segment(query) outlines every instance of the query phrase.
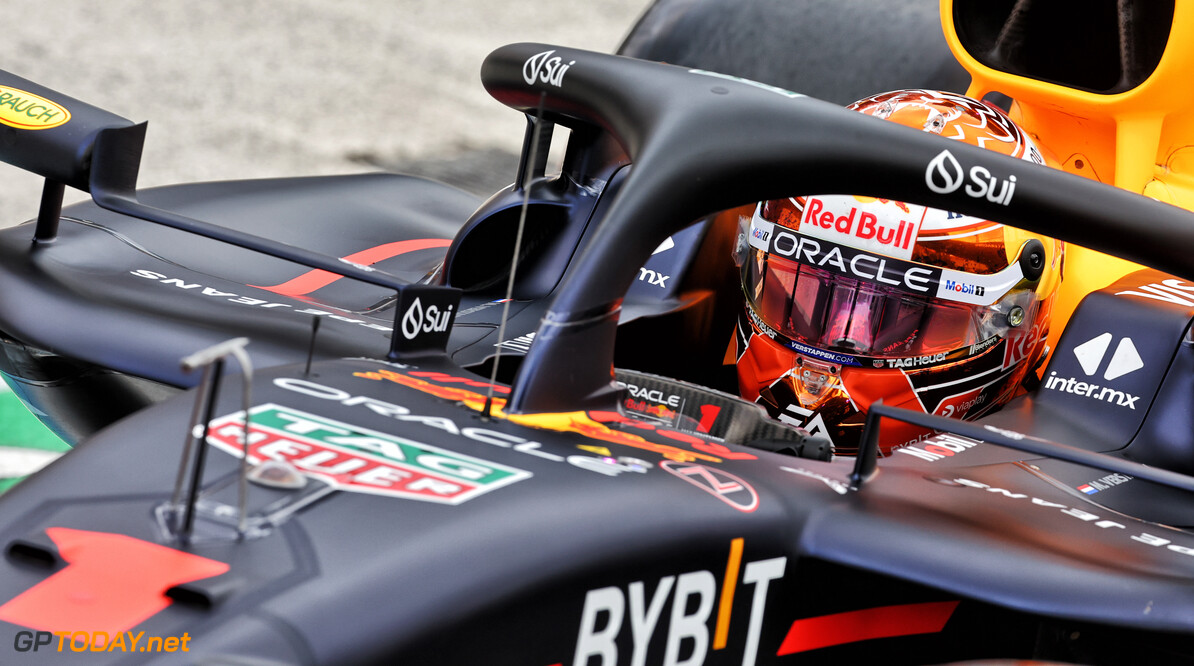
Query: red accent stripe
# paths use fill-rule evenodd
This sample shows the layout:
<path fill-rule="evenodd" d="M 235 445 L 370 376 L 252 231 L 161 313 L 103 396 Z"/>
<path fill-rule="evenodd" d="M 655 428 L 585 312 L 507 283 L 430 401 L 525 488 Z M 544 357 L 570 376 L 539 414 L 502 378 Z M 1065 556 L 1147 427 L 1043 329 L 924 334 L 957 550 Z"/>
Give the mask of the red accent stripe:
<path fill-rule="evenodd" d="M 446 247 L 451 244 L 451 239 L 416 239 L 418 240 L 398 241 L 380 245 L 348 255 L 341 259 L 363 265 L 372 265 L 383 260 L 402 254 L 424 249 Z M 339 275 L 319 269 L 314 269 L 306 273 L 281 284 L 273 286 L 247 285 L 283 295 L 293 297 L 303 296 L 343 278 Z"/>
<path fill-rule="evenodd" d="M 873 639 L 941 632 L 960 601 L 900 605 L 880 607 L 796 620 L 792 625 L 777 654 L 781 656 L 833 646 Z"/>
<path fill-rule="evenodd" d="M 53 527 L 45 530 L 68 565 L 0 607 L 0 620 L 43 631 L 60 632 L 106 632 L 111 635 L 130 629 L 169 606 L 171 602 L 164 592 L 173 586 L 222 574 L 230 568 L 228 564 L 137 539 L 126 535 Z"/>

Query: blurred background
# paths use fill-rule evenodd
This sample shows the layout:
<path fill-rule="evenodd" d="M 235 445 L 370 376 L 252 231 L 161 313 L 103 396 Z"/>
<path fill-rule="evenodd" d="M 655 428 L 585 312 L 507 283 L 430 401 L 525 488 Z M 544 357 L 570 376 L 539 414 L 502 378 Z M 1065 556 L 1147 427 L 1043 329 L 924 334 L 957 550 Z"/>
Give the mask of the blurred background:
<path fill-rule="evenodd" d="M 538 41 L 607 52 L 614 52 L 649 0 L 555 0 L 548 2 L 465 0 L 284 0 L 173 2 L 138 0 L 62 0 L 50 4 L 28 0 L 4 0 L 7 27 L 0 43 L 0 68 L 137 122 L 150 120 L 139 184 L 141 188 L 186 181 L 328 174 L 388 170 L 427 175 L 486 194 L 511 182 L 525 123 L 521 115 L 495 102 L 479 84 L 479 68 L 486 54 L 507 42 Z M 11 225 L 35 217 L 42 180 L 0 162 L 0 225 Z M 86 196 L 68 189 L 68 203 Z"/>
<path fill-rule="evenodd" d="M 550 2 L 488 2 L 484 0 L 283 0 L 171 2 L 140 0 L 61 0 L 55 3 L 4 0 L 5 27 L 0 44 L 0 68 L 137 122 L 150 120 L 139 180 L 140 188 L 190 181 L 333 174 L 388 170 L 425 175 L 486 195 L 513 181 L 525 123 L 522 115 L 492 100 L 479 83 L 481 61 L 494 48 L 512 42 L 537 41 L 607 52 L 614 52 L 649 0 L 554 0 Z M 0 493 L 68 448 L 40 424 L 0 381 Z M 35 218 L 42 185 L 41 178 L 0 162 L 0 227 Z M 86 198 L 84 193 L 67 189 L 67 204 Z"/>

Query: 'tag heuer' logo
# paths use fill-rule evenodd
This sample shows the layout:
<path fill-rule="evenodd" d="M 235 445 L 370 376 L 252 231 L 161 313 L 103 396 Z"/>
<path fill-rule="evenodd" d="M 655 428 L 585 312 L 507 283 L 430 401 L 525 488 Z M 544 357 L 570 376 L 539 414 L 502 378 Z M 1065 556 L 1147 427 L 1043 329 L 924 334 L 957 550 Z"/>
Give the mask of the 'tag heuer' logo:
<path fill-rule="evenodd" d="M 405 498 L 454 505 L 531 476 L 529 472 L 453 452 L 400 437 L 373 431 L 274 404 L 267 404 L 252 408 L 249 435 L 249 461 L 255 464 L 267 459 L 287 460 L 305 474 L 323 481 L 340 490 Z M 243 416 L 238 413 L 219 418 L 210 424 L 208 442 L 238 458 L 242 453 Z"/>
<path fill-rule="evenodd" d="M 37 130 L 53 128 L 64 124 L 70 120 L 71 114 L 63 106 L 37 95 L 11 87 L 0 85 L 0 124 L 27 130 Z"/>

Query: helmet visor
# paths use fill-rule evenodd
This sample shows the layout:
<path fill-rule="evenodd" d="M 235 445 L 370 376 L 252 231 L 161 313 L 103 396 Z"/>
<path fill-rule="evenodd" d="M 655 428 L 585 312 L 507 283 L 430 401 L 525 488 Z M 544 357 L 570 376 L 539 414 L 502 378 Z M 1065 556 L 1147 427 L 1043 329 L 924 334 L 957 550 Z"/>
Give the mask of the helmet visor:
<path fill-rule="evenodd" d="M 926 355 L 949 351 L 982 341 L 985 307 L 952 303 L 935 298 L 912 295 L 891 287 L 855 280 L 756 251 L 744 270 L 748 302 L 763 323 L 788 338 L 818 348 L 871 357 L 902 357 Z"/>

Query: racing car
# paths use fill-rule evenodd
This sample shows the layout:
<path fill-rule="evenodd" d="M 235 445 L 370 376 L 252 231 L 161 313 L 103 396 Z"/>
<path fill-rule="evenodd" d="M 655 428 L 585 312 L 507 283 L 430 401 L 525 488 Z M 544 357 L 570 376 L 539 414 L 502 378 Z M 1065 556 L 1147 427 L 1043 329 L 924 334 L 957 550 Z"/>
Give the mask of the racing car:
<path fill-rule="evenodd" d="M 368 257 L 330 249 L 332 258 L 272 241 L 254 207 L 284 191 L 298 220 L 333 187 L 392 192 L 400 209 L 422 199 L 441 212 L 454 195 L 398 176 L 246 184 L 178 188 L 138 193 L 134 180 L 142 128 L 27 82 L 3 82 L 70 111 L 73 134 L 35 134 L 5 155 L 49 177 L 48 210 L 5 248 L 5 298 L 40 305 L 94 345 L 33 344 L 35 316 L 4 315 L 26 370 L 68 348 L 107 386 L 127 387 L 135 376 L 198 389 L 161 400 L 85 438 L 76 449 L 0 499 L 0 535 L 4 552 L 0 616 L 20 658 L 229 663 L 805 663 L 871 660 L 918 663 L 997 657 L 1082 662 L 1174 662 L 1194 660 L 1191 583 L 1189 382 L 1193 216 L 1179 207 L 872 119 L 775 87 L 702 71 L 538 44 L 517 44 L 495 51 L 482 67 L 483 83 L 497 99 L 530 117 L 520 184 L 490 200 L 452 236 L 445 265 L 383 262 L 435 249 L 421 230 Z M 807 191 L 831 193 L 848 181 L 852 191 L 997 219 L 1148 265 L 1089 295 L 1071 316 L 1038 389 L 976 423 L 875 406 L 859 456 L 834 458 L 808 433 L 772 422 L 689 369 L 652 366 L 650 350 L 621 348 L 637 324 L 670 327 L 718 303 L 691 282 L 703 276 L 658 264 L 675 250 L 700 258 L 714 229 L 692 221 L 735 205 Z M 1015 197 L 1000 203 L 930 182 L 942 155 L 1016 184 Z M 702 423 L 625 411 L 627 389 L 611 381 L 630 358 L 640 385 L 716 419 Z M 884 424 L 902 420 L 939 433 L 879 459 L 875 442 Z M 569 127 L 573 143 L 560 177 L 546 177 L 542 147 L 551 126 Z M 183 263 L 164 227 L 198 234 L 209 264 Z M 63 217 L 54 209 L 56 182 L 87 189 L 96 202 Z M 506 304 L 526 315 L 533 336 L 502 334 Z M 684 356 L 717 367 L 724 339 Z M 367 227 L 371 211 L 346 208 L 339 217 Z M 493 357 L 511 347 L 522 353 L 516 367 Z M 497 254 L 517 246 L 519 271 Z M 249 333 L 252 341 L 222 339 L 231 329 Z"/>
<path fill-rule="evenodd" d="M 28 225 L 0 231 L 0 276 L 10 287 L 0 299 L 0 371 L 28 406 L 68 444 L 197 381 L 176 368 L 176 358 L 229 337 L 248 335 L 259 341 L 250 352 L 258 366 L 359 354 L 383 337 L 391 315 L 387 293 L 360 281 L 329 279 L 324 273 L 301 274 L 292 262 L 239 252 L 186 230 L 206 229 L 213 238 L 246 233 L 290 246 L 282 254 L 317 254 L 389 272 L 401 282 L 444 281 L 465 290 L 460 325 L 450 349 L 460 364 L 488 377 L 499 353 L 507 356 L 500 377 L 509 381 L 549 301 L 607 209 L 598 204 L 616 191 L 627 162 L 618 146 L 572 144 L 571 152 L 585 167 L 564 177 L 545 176 L 545 160 L 525 154 L 514 185 L 486 201 L 442 183 L 394 174 L 189 184 L 136 192 L 136 198 L 175 220 L 177 227 L 153 225 L 140 217 L 141 211 L 89 202 L 57 211 L 58 186 L 81 186 L 79 166 L 88 163 L 94 131 L 133 126 L 123 118 L 95 109 L 94 126 L 51 150 L 77 152 L 56 162 L 33 137 L 66 130 L 46 126 L 21 133 L 28 143 L 10 158 L 48 177 L 39 230 Z M 644 15 L 619 49 L 620 53 L 746 76 L 841 103 L 892 85 L 960 89 L 957 64 L 946 45 L 917 36 L 936 28 L 930 2 L 909 3 L 876 26 L 867 3 L 814 3 L 799 10 L 799 18 L 826 27 L 856 25 L 870 51 L 839 41 L 804 41 L 778 62 L 756 57 L 741 32 L 765 24 L 769 32 L 793 23 L 792 9 L 774 3 L 738 13 L 721 0 L 686 2 L 659 0 Z M 704 219 L 666 240 L 643 266 L 622 314 L 616 365 L 735 392 L 735 380 L 719 363 L 727 340 L 687 334 L 692 330 L 729 331 L 740 307 L 735 275 L 724 260 L 735 242 L 734 233 Z M 951 50 L 983 87 L 971 92 L 980 97 L 997 90 L 1014 91 L 1032 129 L 1066 150 L 1065 169 L 1094 178 L 1116 173 L 1106 145 L 1152 146 L 1139 117 L 1181 117 L 1150 100 L 1113 115 L 1090 111 L 1106 94 L 1091 102 L 1062 85 L 1038 94 L 1026 77 L 1008 77 L 979 62 L 953 37 Z M 1081 296 L 1138 267 L 1074 246 L 1054 317 L 1063 323 Z M 519 215 L 525 179 L 530 230 L 505 329 L 499 332 L 511 231 Z M 1052 108 L 1061 103 L 1084 112 L 1083 132 L 1076 138 L 1051 129 Z M 34 260 L 52 245 L 54 253 L 98 256 L 113 279 L 96 280 L 85 264 Z M 1186 190 L 1180 166 L 1169 166 L 1148 195 L 1168 200 Z M 965 4 L 964 26 L 986 25 L 1004 9 Z M 50 100 L 68 98 L 13 76 L 13 90 L 40 91 Z M 127 176 L 133 190 L 138 149 L 126 140 Z M 1145 148 L 1128 159 L 1137 173 L 1153 161 Z M 60 322 L 77 318 L 97 323 L 85 332 Z M 1120 117 L 1133 121 L 1121 138 L 1102 128 L 1120 126 Z M 882 62 L 882 66 L 825 67 L 826 60 L 845 63 Z M 1037 18 L 1043 36 L 1056 34 L 1059 27 Z M 75 128 L 86 105 L 71 99 Z M 1132 25 L 1169 25 L 1149 14 Z M 1152 90 L 1181 89 L 1179 82 L 1146 86 Z M 29 302 L 52 302 L 53 317 Z M 1061 326 L 1054 326 L 1048 344 L 1055 349 Z M 1178 131 L 1168 141 L 1175 147 L 1187 133 Z M 712 47 L 693 50 L 684 38 Z M 670 353 L 655 353 L 664 340 Z"/>
<path fill-rule="evenodd" d="M 0 371 L 33 412 L 67 443 L 75 443 L 115 420 L 193 384 L 197 379 L 176 369 L 178 357 L 233 336 L 248 335 L 258 341 L 249 352 L 258 366 L 359 354 L 385 336 L 391 317 L 387 292 L 353 280 L 319 280 L 267 255 L 250 254 L 184 231 L 148 223 L 137 213 L 89 202 L 58 211 L 52 203 L 40 215 L 47 225 L 34 232 L 28 225 L 0 231 L 0 279 L 13 286 L 0 297 Z M 545 177 L 545 160 L 526 154 L 510 188 L 487 200 L 432 180 L 391 174 L 187 184 L 136 192 L 138 200 L 217 234 L 248 233 L 302 250 L 367 265 L 411 283 L 432 275 L 464 290 L 452 351 L 460 364 L 488 377 L 496 354 L 506 355 L 502 378 L 509 380 L 560 280 L 606 210 L 600 192 L 615 193 L 627 160 L 608 140 L 586 149 L 580 136 L 570 150 L 588 162 L 567 177 Z M 741 75 L 842 103 L 889 86 L 959 88 L 964 78 L 943 42 L 917 36 L 937 29 L 935 3 L 923 0 L 866 28 L 872 53 L 854 54 L 852 62 L 883 60 L 885 67 L 826 68 L 822 62 L 858 50 L 835 42 L 812 44 L 772 63 L 779 69 L 759 69 L 764 61 L 736 46 L 690 52 L 683 40 L 702 42 L 715 24 L 733 35 L 761 17 L 718 0 L 691 2 L 658 1 L 632 29 L 619 53 Z M 704 219 L 668 239 L 644 266 L 623 310 L 617 366 L 680 378 L 734 392 L 734 382 L 719 363 L 739 306 L 735 273 L 726 262 L 735 234 Z M 528 236 L 503 339 L 498 334 L 510 244 L 522 201 L 522 182 L 529 179 Z M 857 25 L 871 11 L 867 3 L 821 3 L 801 9 L 799 19 L 833 25 Z M 80 163 L 90 160 L 91 133 L 133 123 L 93 108 L 95 125 L 56 149 L 75 152 Z M 99 280 L 72 261 L 41 263 L 32 258 L 52 245 L 58 251 L 101 257 L 112 278 Z M 87 105 L 14 76 L 5 85 L 65 104 L 78 126 Z M 33 141 L 15 161 L 36 171 L 47 166 L 46 146 Z M 791 10 L 775 2 L 759 8 L 775 27 L 792 24 Z M 45 173 L 48 185 L 90 188 L 73 173 Z M 60 322 L 78 318 L 93 322 L 86 335 Z M 701 327 L 728 333 L 705 337 L 684 334 Z M 60 130 L 50 127 L 23 133 L 30 140 Z M 45 302 L 51 317 L 29 302 Z M 541 134 L 542 146 L 550 144 L 549 128 Z M 64 155 L 54 164 L 69 165 L 74 158 Z M 664 340 L 671 353 L 655 353 Z"/>

